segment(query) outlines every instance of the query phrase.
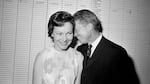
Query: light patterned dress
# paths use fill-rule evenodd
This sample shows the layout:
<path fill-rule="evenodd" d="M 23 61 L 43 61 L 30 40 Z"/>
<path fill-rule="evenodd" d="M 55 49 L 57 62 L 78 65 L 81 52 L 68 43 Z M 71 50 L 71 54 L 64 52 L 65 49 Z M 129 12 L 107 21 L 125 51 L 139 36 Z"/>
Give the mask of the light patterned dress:
<path fill-rule="evenodd" d="M 80 53 L 75 50 L 71 48 L 70 48 L 66 51 L 59 52 L 52 47 L 51 49 L 46 52 L 48 53 L 44 56 L 43 63 L 43 67 L 42 80 L 42 84 L 75 84 L 75 81 L 79 71 L 79 65 L 82 65 L 83 57 Z"/>

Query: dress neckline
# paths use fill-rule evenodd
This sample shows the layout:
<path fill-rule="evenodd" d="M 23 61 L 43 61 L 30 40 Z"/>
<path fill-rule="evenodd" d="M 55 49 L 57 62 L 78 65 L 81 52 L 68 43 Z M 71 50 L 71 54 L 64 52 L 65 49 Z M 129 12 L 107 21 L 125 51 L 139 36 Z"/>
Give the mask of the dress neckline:
<path fill-rule="evenodd" d="M 54 52 L 58 53 L 65 54 L 71 49 L 69 48 L 65 51 L 58 51 L 57 48 L 56 50 L 54 46 L 52 46 L 52 50 L 54 50 Z"/>

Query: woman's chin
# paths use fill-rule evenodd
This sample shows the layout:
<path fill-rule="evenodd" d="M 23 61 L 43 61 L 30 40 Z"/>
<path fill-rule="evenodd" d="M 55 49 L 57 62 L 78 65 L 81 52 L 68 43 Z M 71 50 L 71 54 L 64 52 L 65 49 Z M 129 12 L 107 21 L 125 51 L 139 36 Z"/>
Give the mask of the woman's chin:
<path fill-rule="evenodd" d="M 68 48 L 68 46 L 61 46 L 60 48 L 63 50 L 67 50 Z"/>

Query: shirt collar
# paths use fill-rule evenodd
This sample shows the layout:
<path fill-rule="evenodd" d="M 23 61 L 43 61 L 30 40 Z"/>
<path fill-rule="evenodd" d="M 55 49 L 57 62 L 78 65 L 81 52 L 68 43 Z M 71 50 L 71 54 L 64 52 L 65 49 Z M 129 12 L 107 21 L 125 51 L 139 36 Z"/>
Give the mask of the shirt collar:
<path fill-rule="evenodd" d="M 91 42 L 92 47 L 97 46 L 100 41 L 102 37 L 102 34 L 100 35 L 99 36 L 92 44 Z"/>
<path fill-rule="evenodd" d="M 96 47 L 101 40 L 102 38 L 102 34 L 100 34 L 98 38 L 92 43 L 91 42 L 91 46 L 92 44 L 91 55 L 90 55 L 91 57 Z"/>

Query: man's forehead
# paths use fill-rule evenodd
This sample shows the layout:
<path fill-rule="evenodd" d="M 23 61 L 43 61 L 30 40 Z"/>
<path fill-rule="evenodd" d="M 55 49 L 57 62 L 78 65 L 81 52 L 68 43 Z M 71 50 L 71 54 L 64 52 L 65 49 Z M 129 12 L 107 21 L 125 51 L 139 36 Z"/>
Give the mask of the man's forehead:
<path fill-rule="evenodd" d="M 86 26 L 86 25 L 89 23 L 83 20 L 77 20 L 75 21 L 76 25 L 77 25 L 77 24 Z"/>

